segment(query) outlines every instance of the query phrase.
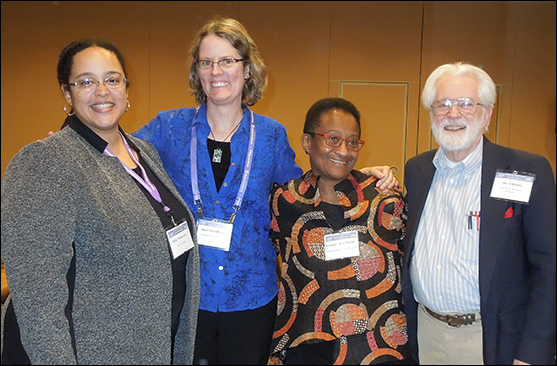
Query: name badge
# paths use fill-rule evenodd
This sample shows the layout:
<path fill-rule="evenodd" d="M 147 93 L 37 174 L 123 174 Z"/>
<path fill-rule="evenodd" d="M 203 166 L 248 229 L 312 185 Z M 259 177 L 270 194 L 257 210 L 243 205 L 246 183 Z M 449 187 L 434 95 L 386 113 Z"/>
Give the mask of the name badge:
<path fill-rule="evenodd" d="M 495 177 L 490 197 L 496 199 L 516 202 L 524 204 L 528 204 L 534 181 L 536 176 L 534 174 L 526 173 L 520 173 L 516 171 L 511 172 L 501 171 L 497 171 Z"/>
<path fill-rule="evenodd" d="M 210 220 L 200 219 L 198 222 L 197 230 L 198 244 L 208 246 L 227 251 L 229 250 L 231 240 L 233 225 L 227 221 L 216 220 Z"/>
<path fill-rule="evenodd" d="M 174 259 L 178 258 L 179 256 L 188 251 L 194 247 L 194 245 L 189 228 L 186 221 L 166 231 L 166 234 L 169 241 L 172 254 Z"/>
<path fill-rule="evenodd" d="M 358 232 L 356 231 L 347 232 L 324 235 L 324 240 L 325 258 L 327 261 L 332 260 L 349 257 L 355 257 L 360 255 L 359 247 Z"/>

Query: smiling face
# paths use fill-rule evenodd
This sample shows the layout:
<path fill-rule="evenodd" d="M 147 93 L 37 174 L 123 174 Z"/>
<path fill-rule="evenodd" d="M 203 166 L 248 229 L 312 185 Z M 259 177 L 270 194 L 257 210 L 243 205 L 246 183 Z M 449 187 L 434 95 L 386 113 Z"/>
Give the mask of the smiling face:
<path fill-rule="evenodd" d="M 351 170 L 353 170 L 359 156 L 359 151 L 348 149 L 347 145 L 345 141 L 338 147 L 332 147 L 327 145 L 323 136 L 307 134 L 302 135 L 302 144 L 304 148 L 309 154 L 311 167 L 314 175 L 321 176 L 319 183 L 320 186 L 325 185 L 330 188 L 347 178 Z M 313 132 L 316 134 L 324 134 L 331 133 L 337 135 L 343 139 L 358 140 L 360 135 L 360 130 L 357 122 L 355 118 L 352 114 L 339 109 L 333 109 L 321 114 L 319 121 L 319 125 Z"/>
<path fill-rule="evenodd" d="M 72 70 L 68 82 L 73 83 L 83 79 L 92 79 L 100 82 L 95 91 L 86 91 L 72 86 L 62 85 L 62 90 L 67 101 L 74 109 L 77 117 L 92 130 L 101 136 L 106 132 L 117 129 L 118 123 L 124 113 L 127 106 L 128 91 L 125 86 L 114 89 L 107 88 L 103 83 L 106 78 L 117 76 L 123 78 L 125 77 L 123 69 L 115 54 L 101 47 L 94 46 L 81 51 L 74 56 Z"/>
<path fill-rule="evenodd" d="M 213 104 L 221 106 L 228 105 L 241 104 L 242 100 L 242 92 L 244 87 L 245 79 L 249 76 L 249 72 L 248 68 L 243 66 L 243 62 L 236 62 L 232 67 L 223 69 L 215 62 L 210 70 L 199 70 L 199 75 L 203 89 L 207 97 L 207 105 Z M 242 59 L 240 54 L 227 39 L 219 37 L 213 34 L 208 34 L 201 42 L 199 50 L 199 59 L 203 60 L 218 61 L 225 58 Z"/>
<path fill-rule="evenodd" d="M 445 152 L 448 158 L 453 161 L 458 162 L 462 160 L 471 153 L 480 141 L 486 126 L 488 125 L 492 111 L 491 107 L 486 108 L 478 105 L 475 114 L 462 114 L 454 105 L 445 116 L 436 116 L 430 113 L 432 132 L 437 142 Z M 467 75 L 453 76 L 446 75 L 439 80 L 436 91 L 436 100 L 447 99 L 470 98 L 477 102 L 481 103 L 478 94 L 478 83 L 476 79 Z"/>

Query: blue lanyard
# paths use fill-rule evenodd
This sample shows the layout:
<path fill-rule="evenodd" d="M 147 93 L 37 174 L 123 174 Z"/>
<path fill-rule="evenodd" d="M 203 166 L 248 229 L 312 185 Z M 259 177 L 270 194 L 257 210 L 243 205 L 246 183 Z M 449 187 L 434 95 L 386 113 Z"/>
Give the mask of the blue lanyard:
<path fill-rule="evenodd" d="M 254 113 L 250 109 L 250 136 L 247 157 L 239 190 L 233 207 L 234 211 L 229 219 L 229 223 L 233 223 L 235 219 L 237 211 L 240 209 L 243 198 L 245 194 L 253 160 L 256 133 L 255 126 Z M 198 209 L 198 215 L 201 220 L 203 218 L 203 214 L 201 206 L 201 198 L 198 185 L 197 164 L 197 124 L 196 122 L 200 106 L 195 111 L 194 120 L 192 126 L 192 138 L 190 143 L 191 165 L 191 184 L 194 197 L 194 201 Z"/>

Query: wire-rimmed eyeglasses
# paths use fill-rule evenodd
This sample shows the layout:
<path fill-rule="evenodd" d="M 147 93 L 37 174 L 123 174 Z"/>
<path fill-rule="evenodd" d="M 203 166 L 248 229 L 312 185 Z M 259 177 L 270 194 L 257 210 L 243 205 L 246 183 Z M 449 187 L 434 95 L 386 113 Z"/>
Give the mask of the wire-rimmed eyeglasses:
<path fill-rule="evenodd" d="M 224 58 L 217 61 L 207 60 L 209 59 L 203 59 L 195 61 L 195 63 L 197 66 L 199 70 L 208 70 L 213 68 L 213 64 L 217 64 L 221 69 L 228 69 L 235 65 L 236 63 L 241 61 L 245 61 L 245 59 Z"/>
<path fill-rule="evenodd" d="M 478 105 L 485 106 L 482 104 L 477 102 L 470 98 L 460 98 L 456 99 L 443 99 L 435 101 L 431 106 L 431 110 L 435 116 L 443 116 L 449 113 L 454 104 L 461 114 L 471 115 L 475 113 Z"/>
<path fill-rule="evenodd" d="M 92 91 L 96 90 L 100 83 L 100 81 L 90 78 L 86 78 L 82 79 L 78 79 L 75 83 L 70 83 L 67 85 L 73 86 L 82 91 Z M 109 89 L 115 89 L 125 86 L 129 79 L 118 76 L 111 76 L 106 78 L 102 81 L 105 86 Z"/>
<path fill-rule="evenodd" d="M 315 135 L 323 137 L 326 145 L 332 147 L 336 148 L 340 147 L 343 142 L 346 142 L 346 145 L 349 150 L 359 151 L 364 147 L 365 141 L 358 139 L 345 139 L 336 134 L 329 133 L 323 134 L 311 132 L 306 132 L 311 135 Z"/>

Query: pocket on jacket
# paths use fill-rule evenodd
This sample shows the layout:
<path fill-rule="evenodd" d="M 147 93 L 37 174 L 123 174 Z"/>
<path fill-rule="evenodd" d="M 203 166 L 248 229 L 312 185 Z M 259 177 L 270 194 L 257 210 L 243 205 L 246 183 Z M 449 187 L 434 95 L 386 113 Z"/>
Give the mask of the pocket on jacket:
<path fill-rule="evenodd" d="M 522 330 L 525 319 L 526 313 L 526 308 L 522 308 L 517 310 L 505 313 L 500 314 L 499 319 L 500 317 L 500 326 L 503 333 L 508 334 L 514 333 Z"/>

